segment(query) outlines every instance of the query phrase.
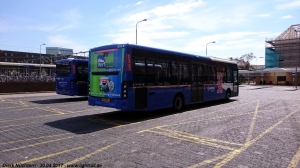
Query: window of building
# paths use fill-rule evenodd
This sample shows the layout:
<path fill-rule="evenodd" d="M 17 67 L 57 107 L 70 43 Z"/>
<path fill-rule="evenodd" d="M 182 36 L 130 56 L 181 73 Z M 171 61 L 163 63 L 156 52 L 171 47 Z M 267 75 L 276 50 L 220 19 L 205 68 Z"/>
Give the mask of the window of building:
<path fill-rule="evenodd" d="M 28 55 L 25 56 L 28 57 Z"/>
<path fill-rule="evenodd" d="M 13 59 L 11 59 L 11 62 L 13 62 Z"/>
<path fill-rule="evenodd" d="M 7 59 L 5 59 L 5 62 L 7 62 Z"/>
<path fill-rule="evenodd" d="M 32 54 L 32 59 L 34 57 Z"/>
<path fill-rule="evenodd" d="M 11 53 L 11 56 L 13 56 L 13 53 Z"/>
<path fill-rule="evenodd" d="M 32 62 L 33 64 L 33 59 Z"/>
<path fill-rule="evenodd" d="M 5 53 L 5 56 L 7 56 L 7 53 Z"/>

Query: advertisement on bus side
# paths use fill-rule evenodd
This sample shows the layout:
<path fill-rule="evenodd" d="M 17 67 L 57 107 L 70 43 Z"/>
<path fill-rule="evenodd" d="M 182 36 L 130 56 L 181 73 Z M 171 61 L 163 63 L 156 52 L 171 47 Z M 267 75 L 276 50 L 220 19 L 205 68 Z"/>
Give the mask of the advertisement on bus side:
<path fill-rule="evenodd" d="M 92 52 L 91 51 L 90 57 L 91 55 L 90 62 L 90 95 L 93 96 L 99 97 L 116 98 L 120 98 L 121 96 L 121 86 L 123 66 L 122 67 L 123 63 L 124 48 L 115 48 L 117 49 L 100 50 Z"/>

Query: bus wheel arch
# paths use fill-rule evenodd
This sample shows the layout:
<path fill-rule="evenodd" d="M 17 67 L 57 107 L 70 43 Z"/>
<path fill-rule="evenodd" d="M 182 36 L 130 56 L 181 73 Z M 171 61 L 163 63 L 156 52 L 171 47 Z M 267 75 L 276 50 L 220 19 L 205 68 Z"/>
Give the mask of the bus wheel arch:
<path fill-rule="evenodd" d="M 228 100 L 231 98 L 231 89 L 228 88 L 226 91 L 225 99 Z"/>
<path fill-rule="evenodd" d="M 181 93 L 178 93 L 174 96 L 173 101 L 173 110 L 177 112 L 182 110 L 184 105 L 184 100 L 185 102 L 184 97 L 185 96 Z"/>

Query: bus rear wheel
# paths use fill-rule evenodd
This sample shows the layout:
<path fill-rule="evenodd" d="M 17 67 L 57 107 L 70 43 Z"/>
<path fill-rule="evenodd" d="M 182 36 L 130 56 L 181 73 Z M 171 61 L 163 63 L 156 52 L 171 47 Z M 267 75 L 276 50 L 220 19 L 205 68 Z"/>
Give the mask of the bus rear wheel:
<path fill-rule="evenodd" d="M 173 110 L 178 112 L 178 111 L 182 110 L 183 106 L 183 99 L 181 95 L 177 94 L 174 98 L 173 103 Z"/>

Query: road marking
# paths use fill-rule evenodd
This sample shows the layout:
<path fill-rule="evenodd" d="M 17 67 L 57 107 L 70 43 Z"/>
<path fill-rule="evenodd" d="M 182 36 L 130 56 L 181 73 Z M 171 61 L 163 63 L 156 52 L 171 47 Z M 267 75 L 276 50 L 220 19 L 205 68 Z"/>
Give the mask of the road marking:
<path fill-rule="evenodd" d="M 229 153 L 225 154 L 220 156 L 218 156 L 212 159 L 206 160 L 202 162 L 188 167 L 189 168 L 196 168 L 209 164 L 221 159 L 225 158 L 228 154 Z"/>
<path fill-rule="evenodd" d="M 237 149 L 226 146 L 217 144 L 216 143 L 208 142 L 204 139 L 202 139 L 198 137 L 191 137 L 183 135 L 182 135 L 178 133 L 172 132 L 174 133 L 162 132 L 152 130 L 148 130 L 148 132 L 151 132 L 157 134 L 162 135 L 173 138 L 181 140 L 195 143 L 209 146 L 223 149 L 230 150 L 235 150 Z"/>
<path fill-rule="evenodd" d="M 296 168 L 300 159 L 300 149 L 299 147 L 295 155 L 292 159 L 289 165 L 288 164 L 288 168 Z"/>
<path fill-rule="evenodd" d="M 0 97 L 0 100 L 3 102 L 6 100 Z"/>
<path fill-rule="evenodd" d="M 4 126 L 0 127 L 1 128 L 14 127 L 22 126 L 36 123 L 38 122 L 31 122 L 26 124 L 12 125 Z"/>
<path fill-rule="evenodd" d="M 24 102 L 23 101 L 19 101 L 20 104 L 24 106 L 30 106 L 28 105 Z"/>
<path fill-rule="evenodd" d="M 264 136 L 265 135 L 281 124 L 281 123 L 295 113 L 300 109 L 300 105 L 296 110 L 287 115 L 282 119 L 280 121 L 273 125 L 253 139 L 247 142 L 240 148 L 233 151 L 228 154 L 228 156 L 216 165 L 215 168 L 219 168 L 221 167 L 230 161 L 238 155 L 249 147 Z"/>
<path fill-rule="evenodd" d="M 201 137 L 197 135 L 193 134 L 190 134 L 186 132 L 182 132 L 174 130 L 165 129 L 158 127 L 154 127 L 157 129 L 158 129 L 169 132 L 173 133 L 177 133 L 183 135 L 192 139 L 193 138 L 199 138 L 204 140 L 207 141 L 218 143 L 228 144 L 232 145 L 241 146 L 244 144 L 237 143 L 226 141 L 216 139 L 205 137 Z"/>
<path fill-rule="evenodd" d="M 100 122 L 98 121 L 103 122 L 110 124 L 118 126 L 127 124 L 131 124 L 129 122 L 125 122 L 117 120 L 108 120 L 100 117 L 96 117 L 94 118 L 91 117 L 87 119 L 94 122 Z"/>
<path fill-rule="evenodd" d="M 47 155 L 42 156 L 37 158 L 32 158 L 34 159 L 26 160 L 15 164 L 20 164 L 31 163 L 35 161 L 36 161 L 48 158 L 59 155 L 70 152 L 77 150 L 82 149 L 88 146 L 82 146 L 80 147 L 74 148 L 66 150 L 60 152 L 54 153 Z"/>
<path fill-rule="evenodd" d="M 0 123 L 3 122 L 20 121 L 19 120 L 34 119 L 44 117 L 52 116 L 63 115 L 61 114 L 54 114 L 50 115 L 45 115 L 35 116 L 25 117 L 14 119 L 6 119 L 0 120 Z"/>
<path fill-rule="evenodd" d="M 175 124 L 163 125 L 159 127 L 167 127 L 180 125 L 193 123 L 196 122 L 206 121 L 217 120 L 227 118 L 240 116 L 253 114 L 255 112 L 245 112 L 247 113 L 236 114 L 224 116 L 211 118 L 197 120 L 182 122 L 182 123 L 180 122 Z"/>
<path fill-rule="evenodd" d="M 259 100 L 258 100 L 255 110 L 252 121 L 250 125 L 249 131 L 248 134 L 246 141 L 247 142 L 249 142 L 251 140 L 254 127 L 254 126 L 256 122 L 257 115 L 259 106 Z"/>
<path fill-rule="evenodd" d="M 70 133 L 62 133 L 64 134 L 59 134 L 46 136 L 42 136 L 38 137 L 25 139 L 21 140 L 17 140 L 8 142 L 4 142 L 0 143 L 0 145 L 10 144 L 18 142 L 28 141 L 33 140 L 47 138 L 49 138 L 63 135 L 72 134 Z"/>
<path fill-rule="evenodd" d="M 32 145 L 23 146 L 15 148 L 8 149 L 4 150 L 1 150 L 0 152 L 5 152 L 17 150 L 21 149 L 35 146 L 43 144 L 45 144 L 58 141 L 65 139 L 69 139 L 74 137 L 75 136 L 70 136 L 68 137 L 59 139 L 51 140 L 39 143 L 31 144 Z"/>
<path fill-rule="evenodd" d="M 88 154 L 76 159 L 64 164 L 62 167 L 62 168 L 67 167 L 69 166 L 67 165 L 71 165 L 76 163 L 80 161 L 90 157 L 98 153 L 102 152 L 115 145 L 119 143 L 120 142 L 117 142 L 112 144 L 97 150 L 89 154 Z"/>

